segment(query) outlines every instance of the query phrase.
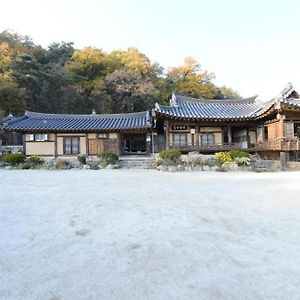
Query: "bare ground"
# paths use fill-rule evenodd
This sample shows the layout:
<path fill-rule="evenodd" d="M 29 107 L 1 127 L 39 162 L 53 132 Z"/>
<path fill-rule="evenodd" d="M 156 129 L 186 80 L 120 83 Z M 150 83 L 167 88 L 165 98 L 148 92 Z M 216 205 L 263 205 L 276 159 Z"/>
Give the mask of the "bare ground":
<path fill-rule="evenodd" d="M 57 300 L 76 299 L 241 299 L 300 299 L 300 172 L 272 173 L 215 173 L 211 172 L 165 173 L 154 171 L 127 170 L 71 171 L 24 170 L 16 171 L 0 170 L 0 299 L 10 300 L 27 299 Z"/>

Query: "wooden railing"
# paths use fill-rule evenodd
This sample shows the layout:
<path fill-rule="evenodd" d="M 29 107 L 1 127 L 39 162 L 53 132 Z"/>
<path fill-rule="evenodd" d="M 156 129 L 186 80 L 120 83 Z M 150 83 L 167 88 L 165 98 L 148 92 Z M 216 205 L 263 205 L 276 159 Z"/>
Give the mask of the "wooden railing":
<path fill-rule="evenodd" d="M 271 140 L 260 142 L 256 144 L 252 144 L 247 148 L 243 148 L 238 144 L 233 144 L 226 143 L 219 145 L 179 145 L 181 146 L 170 145 L 170 148 L 175 148 L 184 151 L 188 151 L 211 152 L 223 151 L 236 150 L 240 150 L 253 152 L 256 151 L 295 151 L 300 151 L 300 139 L 286 139 L 282 138 L 282 139 Z"/>
<path fill-rule="evenodd" d="M 259 151 L 266 150 L 288 151 L 296 151 L 300 150 L 300 139 L 290 139 L 280 138 L 280 139 L 264 141 L 256 144 L 255 149 Z"/>
<path fill-rule="evenodd" d="M 204 145 L 170 145 L 170 148 L 174 148 L 185 151 L 199 151 L 208 152 L 213 151 L 211 152 L 218 151 L 227 151 L 231 150 L 238 149 L 238 147 L 232 143 L 233 144 L 225 143 L 223 144 Z"/>

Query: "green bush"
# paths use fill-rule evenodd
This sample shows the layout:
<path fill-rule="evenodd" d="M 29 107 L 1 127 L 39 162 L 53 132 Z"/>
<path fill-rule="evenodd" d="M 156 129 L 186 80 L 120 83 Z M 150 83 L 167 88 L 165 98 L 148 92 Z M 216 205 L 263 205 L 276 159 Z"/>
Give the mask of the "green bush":
<path fill-rule="evenodd" d="M 65 160 L 57 160 L 55 166 L 58 169 L 70 169 L 71 167 L 69 161 Z"/>
<path fill-rule="evenodd" d="M 18 168 L 23 169 L 31 169 L 32 166 L 29 162 L 25 161 L 25 162 L 18 165 Z"/>
<path fill-rule="evenodd" d="M 175 149 L 170 149 L 163 151 L 159 153 L 160 158 L 163 160 L 163 164 L 166 165 L 174 165 L 178 163 L 182 154 L 179 150 Z"/>
<path fill-rule="evenodd" d="M 3 157 L 3 161 L 4 161 L 8 164 L 12 166 L 14 166 L 23 163 L 25 161 L 26 157 L 24 154 L 20 153 L 9 153 L 11 154 L 7 154 Z"/>
<path fill-rule="evenodd" d="M 78 160 L 81 164 L 86 165 L 86 155 L 78 155 L 77 160 L 78 158 Z"/>
<path fill-rule="evenodd" d="M 89 165 L 91 170 L 99 170 L 99 166 L 97 162 L 93 161 L 89 162 L 88 166 Z"/>
<path fill-rule="evenodd" d="M 250 158 L 248 157 L 236 157 L 234 160 L 237 165 L 240 166 L 249 166 L 250 164 Z"/>
<path fill-rule="evenodd" d="M 229 152 L 217 152 L 216 154 L 215 152 L 215 157 L 217 162 L 222 166 L 223 165 L 230 164 L 234 162 L 234 160 Z"/>
<path fill-rule="evenodd" d="M 103 164 L 107 165 L 110 164 L 114 164 L 118 163 L 119 159 L 118 155 L 114 153 L 110 152 L 104 152 L 98 155 L 98 156 Z"/>
<path fill-rule="evenodd" d="M 26 163 L 27 162 L 33 167 L 39 166 L 43 164 L 44 164 L 44 159 L 38 156 L 30 156 L 30 157 L 26 159 Z"/>
<path fill-rule="evenodd" d="M 229 153 L 233 159 L 238 158 L 249 158 L 250 154 L 246 152 L 239 150 L 232 150 L 230 151 L 229 152 Z"/>
<path fill-rule="evenodd" d="M 163 159 L 171 160 L 175 160 L 179 159 L 182 154 L 179 150 L 175 149 L 168 149 L 170 150 L 166 150 L 159 153 L 159 156 Z"/>

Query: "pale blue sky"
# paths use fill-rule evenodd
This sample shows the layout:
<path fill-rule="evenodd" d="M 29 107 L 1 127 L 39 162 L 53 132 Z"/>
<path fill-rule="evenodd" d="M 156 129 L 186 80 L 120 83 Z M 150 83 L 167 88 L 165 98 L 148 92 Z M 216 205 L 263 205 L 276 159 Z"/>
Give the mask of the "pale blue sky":
<path fill-rule="evenodd" d="M 1 13 L 0 30 L 9 29 L 31 36 L 35 43 L 45 46 L 54 41 L 74 41 L 76 47 L 95 46 L 107 51 L 114 49 L 125 49 L 130 46 L 136 46 L 153 61 L 157 61 L 164 67 L 181 64 L 186 56 L 194 56 L 204 68 L 216 74 L 216 83 L 233 87 L 245 97 L 258 94 L 262 100 L 268 100 L 282 90 L 290 80 L 295 86 L 300 88 L 300 0 L 254 0 L 250 1 L 236 0 L 215 0 L 205 1 L 187 0 L 183 1 L 145 0 L 113 0 L 109 1 L 101 0 L 50 0 L 9 0 L 0 4 Z"/>

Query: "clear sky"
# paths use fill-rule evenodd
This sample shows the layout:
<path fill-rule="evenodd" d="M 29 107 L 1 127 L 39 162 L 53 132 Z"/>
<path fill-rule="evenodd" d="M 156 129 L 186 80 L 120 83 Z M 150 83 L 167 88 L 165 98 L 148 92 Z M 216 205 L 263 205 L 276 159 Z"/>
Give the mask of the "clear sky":
<path fill-rule="evenodd" d="M 245 97 L 259 94 L 261 100 L 268 100 L 278 94 L 290 80 L 298 88 L 300 88 L 300 0 L 294 0 L 197 0 L 96 0 L 11 0 L 7 1 L 1 0 L 0 5 L 1 12 L 0 23 L 0 30 L 8 29 L 31 36 L 35 43 L 46 46 L 55 41 L 74 41 L 76 47 L 95 46 L 107 51 L 114 49 L 125 49 L 130 46 L 137 47 L 153 61 L 159 62 L 164 68 L 181 64 L 186 56 L 192 56 L 198 60 L 204 69 L 214 72 L 216 77 L 216 84 L 232 87 Z"/>

